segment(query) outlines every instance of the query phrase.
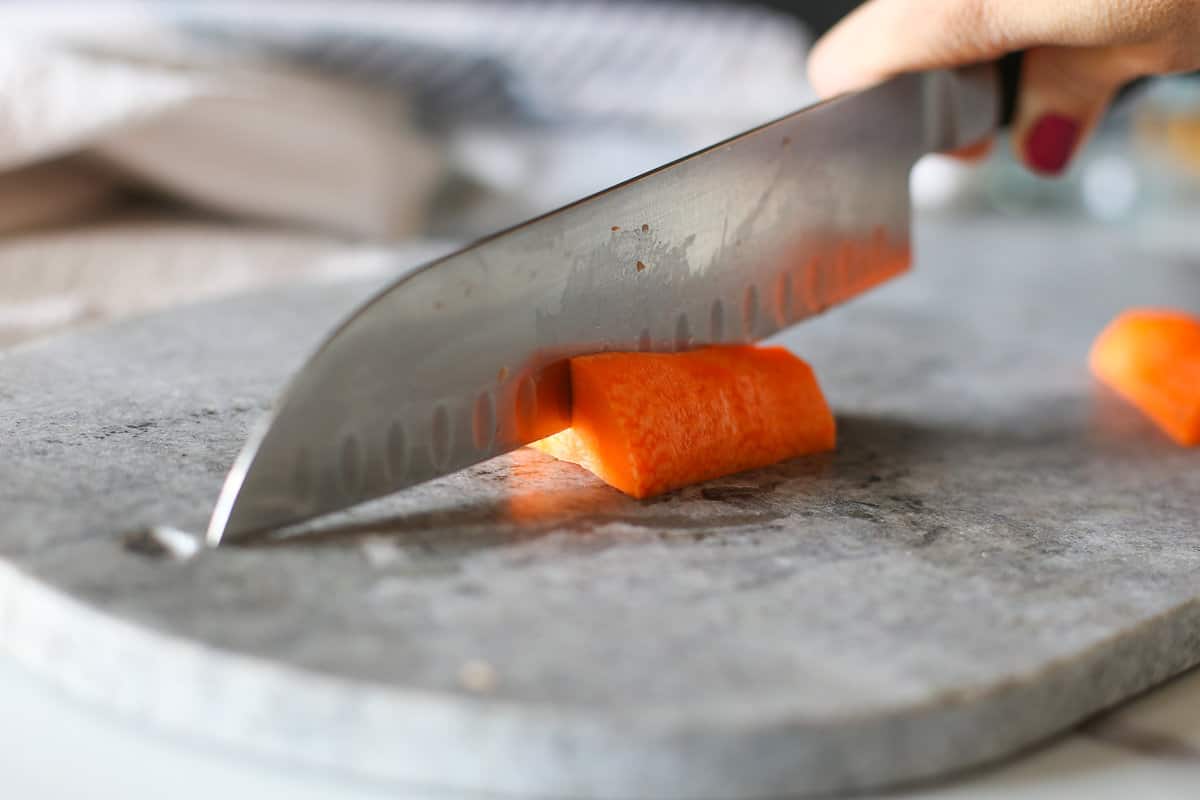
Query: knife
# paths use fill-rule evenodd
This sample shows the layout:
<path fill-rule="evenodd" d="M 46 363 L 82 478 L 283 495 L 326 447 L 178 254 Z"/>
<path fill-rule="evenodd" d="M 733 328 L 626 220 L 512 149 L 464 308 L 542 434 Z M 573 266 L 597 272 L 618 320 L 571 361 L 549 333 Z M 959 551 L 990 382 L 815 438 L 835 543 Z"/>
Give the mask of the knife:
<path fill-rule="evenodd" d="M 455 471 L 537 440 L 570 425 L 570 384 L 565 358 L 600 351 L 673 351 L 711 344 L 757 341 L 903 273 L 911 261 L 909 172 L 920 156 L 973 144 L 996 129 L 1006 102 L 996 66 L 983 66 L 905 75 L 858 93 L 842 96 L 778 119 L 538 218 L 491 236 L 404 276 L 370 300 L 336 329 L 302 368 L 243 447 L 224 483 L 206 535 L 209 545 L 233 542 L 352 506 Z"/>

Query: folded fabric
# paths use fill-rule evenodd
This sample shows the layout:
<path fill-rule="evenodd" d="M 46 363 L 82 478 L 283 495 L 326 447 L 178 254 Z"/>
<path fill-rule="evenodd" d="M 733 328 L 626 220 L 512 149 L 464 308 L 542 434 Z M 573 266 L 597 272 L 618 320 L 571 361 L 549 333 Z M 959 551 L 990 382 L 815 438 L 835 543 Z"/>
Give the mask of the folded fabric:
<path fill-rule="evenodd" d="M 107 167 L 106 184 L 115 175 L 224 214 L 306 226 L 362 237 L 399 238 L 422 228 L 427 200 L 443 170 L 439 148 L 413 126 L 402 96 L 262 63 L 218 61 L 185 44 L 168 48 L 146 31 L 140 47 L 109 45 L 106 51 L 90 50 L 74 39 L 45 36 L 40 41 L 15 43 L 12 31 L 0 43 L 0 168 L 16 169 L 72 153 Z M 10 203 L 0 206 L 0 229 L 38 221 L 28 207 Z M 59 220 L 59 208 L 42 222 Z"/>
<path fill-rule="evenodd" d="M 752 7 L 697 3 L 518 2 L 167 2 L 0 3 L 0 345 L 88 320 L 103 319 L 272 282 L 400 268 L 434 236 L 462 241 L 539 213 L 806 104 L 813 97 L 804 79 L 805 34 L 793 20 Z"/>
<path fill-rule="evenodd" d="M 359 237 L 401 238 L 422 229 L 452 160 L 456 172 L 507 195 L 530 188 L 531 207 L 562 201 L 805 104 L 813 97 L 804 79 L 805 34 L 791 19 L 752 8 L 689 4 L 406 2 L 287 3 L 174 3 L 18 4 L 0 7 L 0 171 L 71 154 L 100 162 L 114 175 L 222 214 L 306 226 Z M 0 207 L 0 229 L 29 221 L 30 210 Z M 570 166 L 580 143 L 605 153 L 584 168 Z"/>

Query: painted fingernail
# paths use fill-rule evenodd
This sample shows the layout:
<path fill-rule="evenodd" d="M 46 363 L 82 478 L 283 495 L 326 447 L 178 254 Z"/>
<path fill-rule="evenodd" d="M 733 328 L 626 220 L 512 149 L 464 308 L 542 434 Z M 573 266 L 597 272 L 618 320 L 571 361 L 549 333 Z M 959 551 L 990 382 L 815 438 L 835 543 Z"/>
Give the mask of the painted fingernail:
<path fill-rule="evenodd" d="M 1024 151 L 1029 165 L 1038 172 L 1049 175 L 1056 175 L 1061 173 L 1067 165 L 1078 141 L 1081 127 L 1078 122 L 1066 116 L 1051 113 L 1041 116 L 1030 130 L 1025 140 Z"/>

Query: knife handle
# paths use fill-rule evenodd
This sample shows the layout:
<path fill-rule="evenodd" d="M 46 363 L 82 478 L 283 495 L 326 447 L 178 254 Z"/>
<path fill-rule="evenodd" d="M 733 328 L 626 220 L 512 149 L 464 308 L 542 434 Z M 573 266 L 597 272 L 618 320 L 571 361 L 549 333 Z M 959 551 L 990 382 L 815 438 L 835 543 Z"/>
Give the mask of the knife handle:
<path fill-rule="evenodd" d="M 1000 83 L 1000 99 L 1001 103 L 1000 128 L 1006 128 L 1010 126 L 1015 117 L 1023 62 L 1024 52 L 1015 52 L 1002 57 L 997 64 Z M 1137 78 L 1121 88 L 1114 99 L 1114 106 L 1125 103 L 1148 82 L 1148 78 Z"/>
<path fill-rule="evenodd" d="M 997 64 L 1000 86 L 1000 128 L 1006 128 L 1010 126 L 1015 117 L 1024 53 L 1019 51 L 1002 57 Z"/>

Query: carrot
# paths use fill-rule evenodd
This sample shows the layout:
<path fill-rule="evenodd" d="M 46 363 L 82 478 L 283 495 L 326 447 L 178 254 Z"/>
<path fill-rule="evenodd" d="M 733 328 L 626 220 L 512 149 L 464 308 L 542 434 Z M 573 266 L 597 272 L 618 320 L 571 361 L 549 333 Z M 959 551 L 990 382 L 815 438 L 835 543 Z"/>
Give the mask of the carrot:
<path fill-rule="evenodd" d="M 634 497 L 644 498 L 686 485 L 835 447 L 835 422 L 809 365 L 781 347 L 720 346 L 673 354 L 637 353 L 609 353 L 572 358 L 570 364 L 573 399 L 571 427 L 534 444 L 537 449 L 590 470 L 607 483 Z"/>
<path fill-rule="evenodd" d="M 1097 338 L 1090 353 L 1090 367 L 1096 376 L 1141 410 L 1175 441 L 1184 446 L 1200 445 L 1200 318 L 1178 311 L 1151 309 L 1132 309 L 1118 316 Z"/>

